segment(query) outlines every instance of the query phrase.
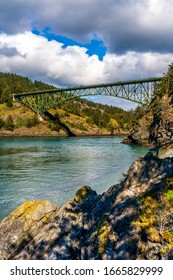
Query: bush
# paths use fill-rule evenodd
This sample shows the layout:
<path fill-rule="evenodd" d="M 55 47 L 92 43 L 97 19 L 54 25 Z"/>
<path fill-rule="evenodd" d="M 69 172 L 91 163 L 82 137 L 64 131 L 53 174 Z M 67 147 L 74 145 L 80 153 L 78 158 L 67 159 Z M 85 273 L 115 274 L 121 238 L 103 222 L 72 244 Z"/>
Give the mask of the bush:
<path fill-rule="evenodd" d="M 166 194 L 165 194 L 167 199 L 172 202 L 173 202 L 173 190 L 168 190 Z"/>
<path fill-rule="evenodd" d="M 0 120 L 0 129 L 4 126 L 5 122 L 1 119 Z"/>
<path fill-rule="evenodd" d="M 12 100 L 8 100 L 6 103 L 6 106 L 10 108 L 14 107 L 13 106 L 13 104 Z"/>
<path fill-rule="evenodd" d="M 30 128 L 39 124 L 39 119 L 38 121 L 37 117 L 33 117 L 35 118 L 28 119 L 26 125 L 27 128 Z"/>
<path fill-rule="evenodd" d="M 4 127 L 5 129 L 10 131 L 14 131 L 15 127 L 12 117 L 13 116 L 9 116 L 5 122 Z"/>
<path fill-rule="evenodd" d="M 70 114 L 67 112 L 65 112 L 64 117 L 70 117 Z"/>
<path fill-rule="evenodd" d="M 48 128 L 52 130 L 52 131 L 56 131 L 59 132 L 60 131 L 62 127 L 57 123 L 56 124 L 51 122 L 48 123 Z"/>

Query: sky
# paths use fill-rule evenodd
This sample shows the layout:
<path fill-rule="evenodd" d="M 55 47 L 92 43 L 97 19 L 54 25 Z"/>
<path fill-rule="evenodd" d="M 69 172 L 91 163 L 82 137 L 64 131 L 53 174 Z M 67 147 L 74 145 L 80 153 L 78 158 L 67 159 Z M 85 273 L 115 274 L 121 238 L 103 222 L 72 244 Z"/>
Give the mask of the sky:
<path fill-rule="evenodd" d="M 5 72 L 16 73 L 30 78 L 34 80 L 38 80 L 61 87 L 80 85 L 87 85 L 113 82 L 152 77 L 159 77 L 166 73 L 169 65 L 173 62 L 173 0 L 54 0 L 7 0 L 0 0 L 0 71 Z M 131 108 L 133 106 L 120 99 L 114 102 L 125 108 Z M 94 97 L 97 102 L 100 97 Z M 111 98 L 108 103 L 114 103 Z"/>

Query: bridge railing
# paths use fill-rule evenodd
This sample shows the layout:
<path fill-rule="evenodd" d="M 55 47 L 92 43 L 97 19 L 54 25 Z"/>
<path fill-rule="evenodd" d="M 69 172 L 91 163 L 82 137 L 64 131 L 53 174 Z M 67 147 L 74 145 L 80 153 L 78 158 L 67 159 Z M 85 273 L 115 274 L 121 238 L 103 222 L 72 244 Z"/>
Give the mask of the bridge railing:
<path fill-rule="evenodd" d="M 107 95 L 121 98 L 141 104 L 147 103 L 151 100 L 155 84 L 161 80 L 161 78 L 149 78 L 141 80 L 135 80 L 111 83 L 107 84 L 103 84 L 84 86 L 78 86 L 66 88 L 62 88 L 52 89 L 40 91 L 19 93 L 13 95 L 14 100 L 20 103 L 29 107 L 33 110 L 39 113 L 43 113 L 51 108 L 58 106 L 58 104 L 63 102 L 71 98 L 83 96 L 98 95 Z"/>

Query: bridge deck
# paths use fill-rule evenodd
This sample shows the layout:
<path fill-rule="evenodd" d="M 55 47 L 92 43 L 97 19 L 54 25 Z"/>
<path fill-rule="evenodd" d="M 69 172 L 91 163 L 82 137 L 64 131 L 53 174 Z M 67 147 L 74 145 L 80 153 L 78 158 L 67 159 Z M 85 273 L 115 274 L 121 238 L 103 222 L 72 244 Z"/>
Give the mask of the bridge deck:
<path fill-rule="evenodd" d="M 29 92 L 25 92 L 21 93 L 13 94 L 14 97 L 20 96 L 24 96 L 29 95 L 50 93 L 61 92 L 67 92 L 72 91 L 85 89 L 104 88 L 108 87 L 125 85 L 140 84 L 152 82 L 157 82 L 161 80 L 161 77 L 156 78 L 152 77 L 150 78 L 149 78 L 138 80 L 134 80 L 120 81 L 112 83 L 102 84 L 98 84 L 83 86 L 78 86 L 63 88 L 58 88 L 45 90 L 39 91 Z"/>
<path fill-rule="evenodd" d="M 13 95 L 14 100 L 20 103 L 29 107 L 33 110 L 38 113 L 43 113 L 52 108 L 56 107 L 61 103 L 71 98 L 94 95 L 104 95 L 117 97 L 125 99 L 140 104 L 144 104 L 148 102 L 152 99 L 152 94 L 156 83 L 162 79 L 160 78 L 146 78 L 148 79 L 118 82 L 106 84 L 102 84 L 83 86 L 79 86 L 64 88 L 58 88 L 39 91 L 31 92 L 18 93 Z"/>

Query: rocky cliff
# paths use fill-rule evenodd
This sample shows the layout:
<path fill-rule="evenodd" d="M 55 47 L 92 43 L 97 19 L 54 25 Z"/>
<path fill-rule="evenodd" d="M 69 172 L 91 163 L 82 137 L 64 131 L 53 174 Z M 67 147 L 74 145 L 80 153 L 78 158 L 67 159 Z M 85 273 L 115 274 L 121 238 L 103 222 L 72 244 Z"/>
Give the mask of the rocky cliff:
<path fill-rule="evenodd" d="M 128 136 L 124 139 L 124 143 L 133 144 L 144 145 L 154 147 L 159 150 L 161 148 L 169 148 L 173 147 L 173 64 L 170 64 L 168 72 L 156 86 L 154 91 L 154 95 L 152 100 L 150 104 L 146 106 L 142 109 L 139 108 L 140 112 L 139 117 L 137 115 L 137 123 L 132 127 L 130 132 Z"/>
<path fill-rule="evenodd" d="M 125 138 L 123 142 L 127 144 L 135 144 L 149 146 L 154 147 L 159 144 L 163 148 L 169 148 L 173 147 L 173 100 L 171 96 L 166 93 L 164 96 L 156 98 L 145 111 L 144 115 L 139 119 L 137 125 L 133 127 L 129 135 Z"/>
<path fill-rule="evenodd" d="M 57 260 L 68 259 L 72 260 L 110 259 L 173 259 L 173 157 L 159 158 L 149 153 L 144 157 L 139 159 L 132 164 L 124 180 L 120 183 L 113 186 L 100 196 L 88 186 L 84 186 L 77 191 L 75 197 L 59 208 L 49 201 L 32 201 L 26 202 L 19 207 L 0 223 L 0 259 L 42 259 Z"/>

